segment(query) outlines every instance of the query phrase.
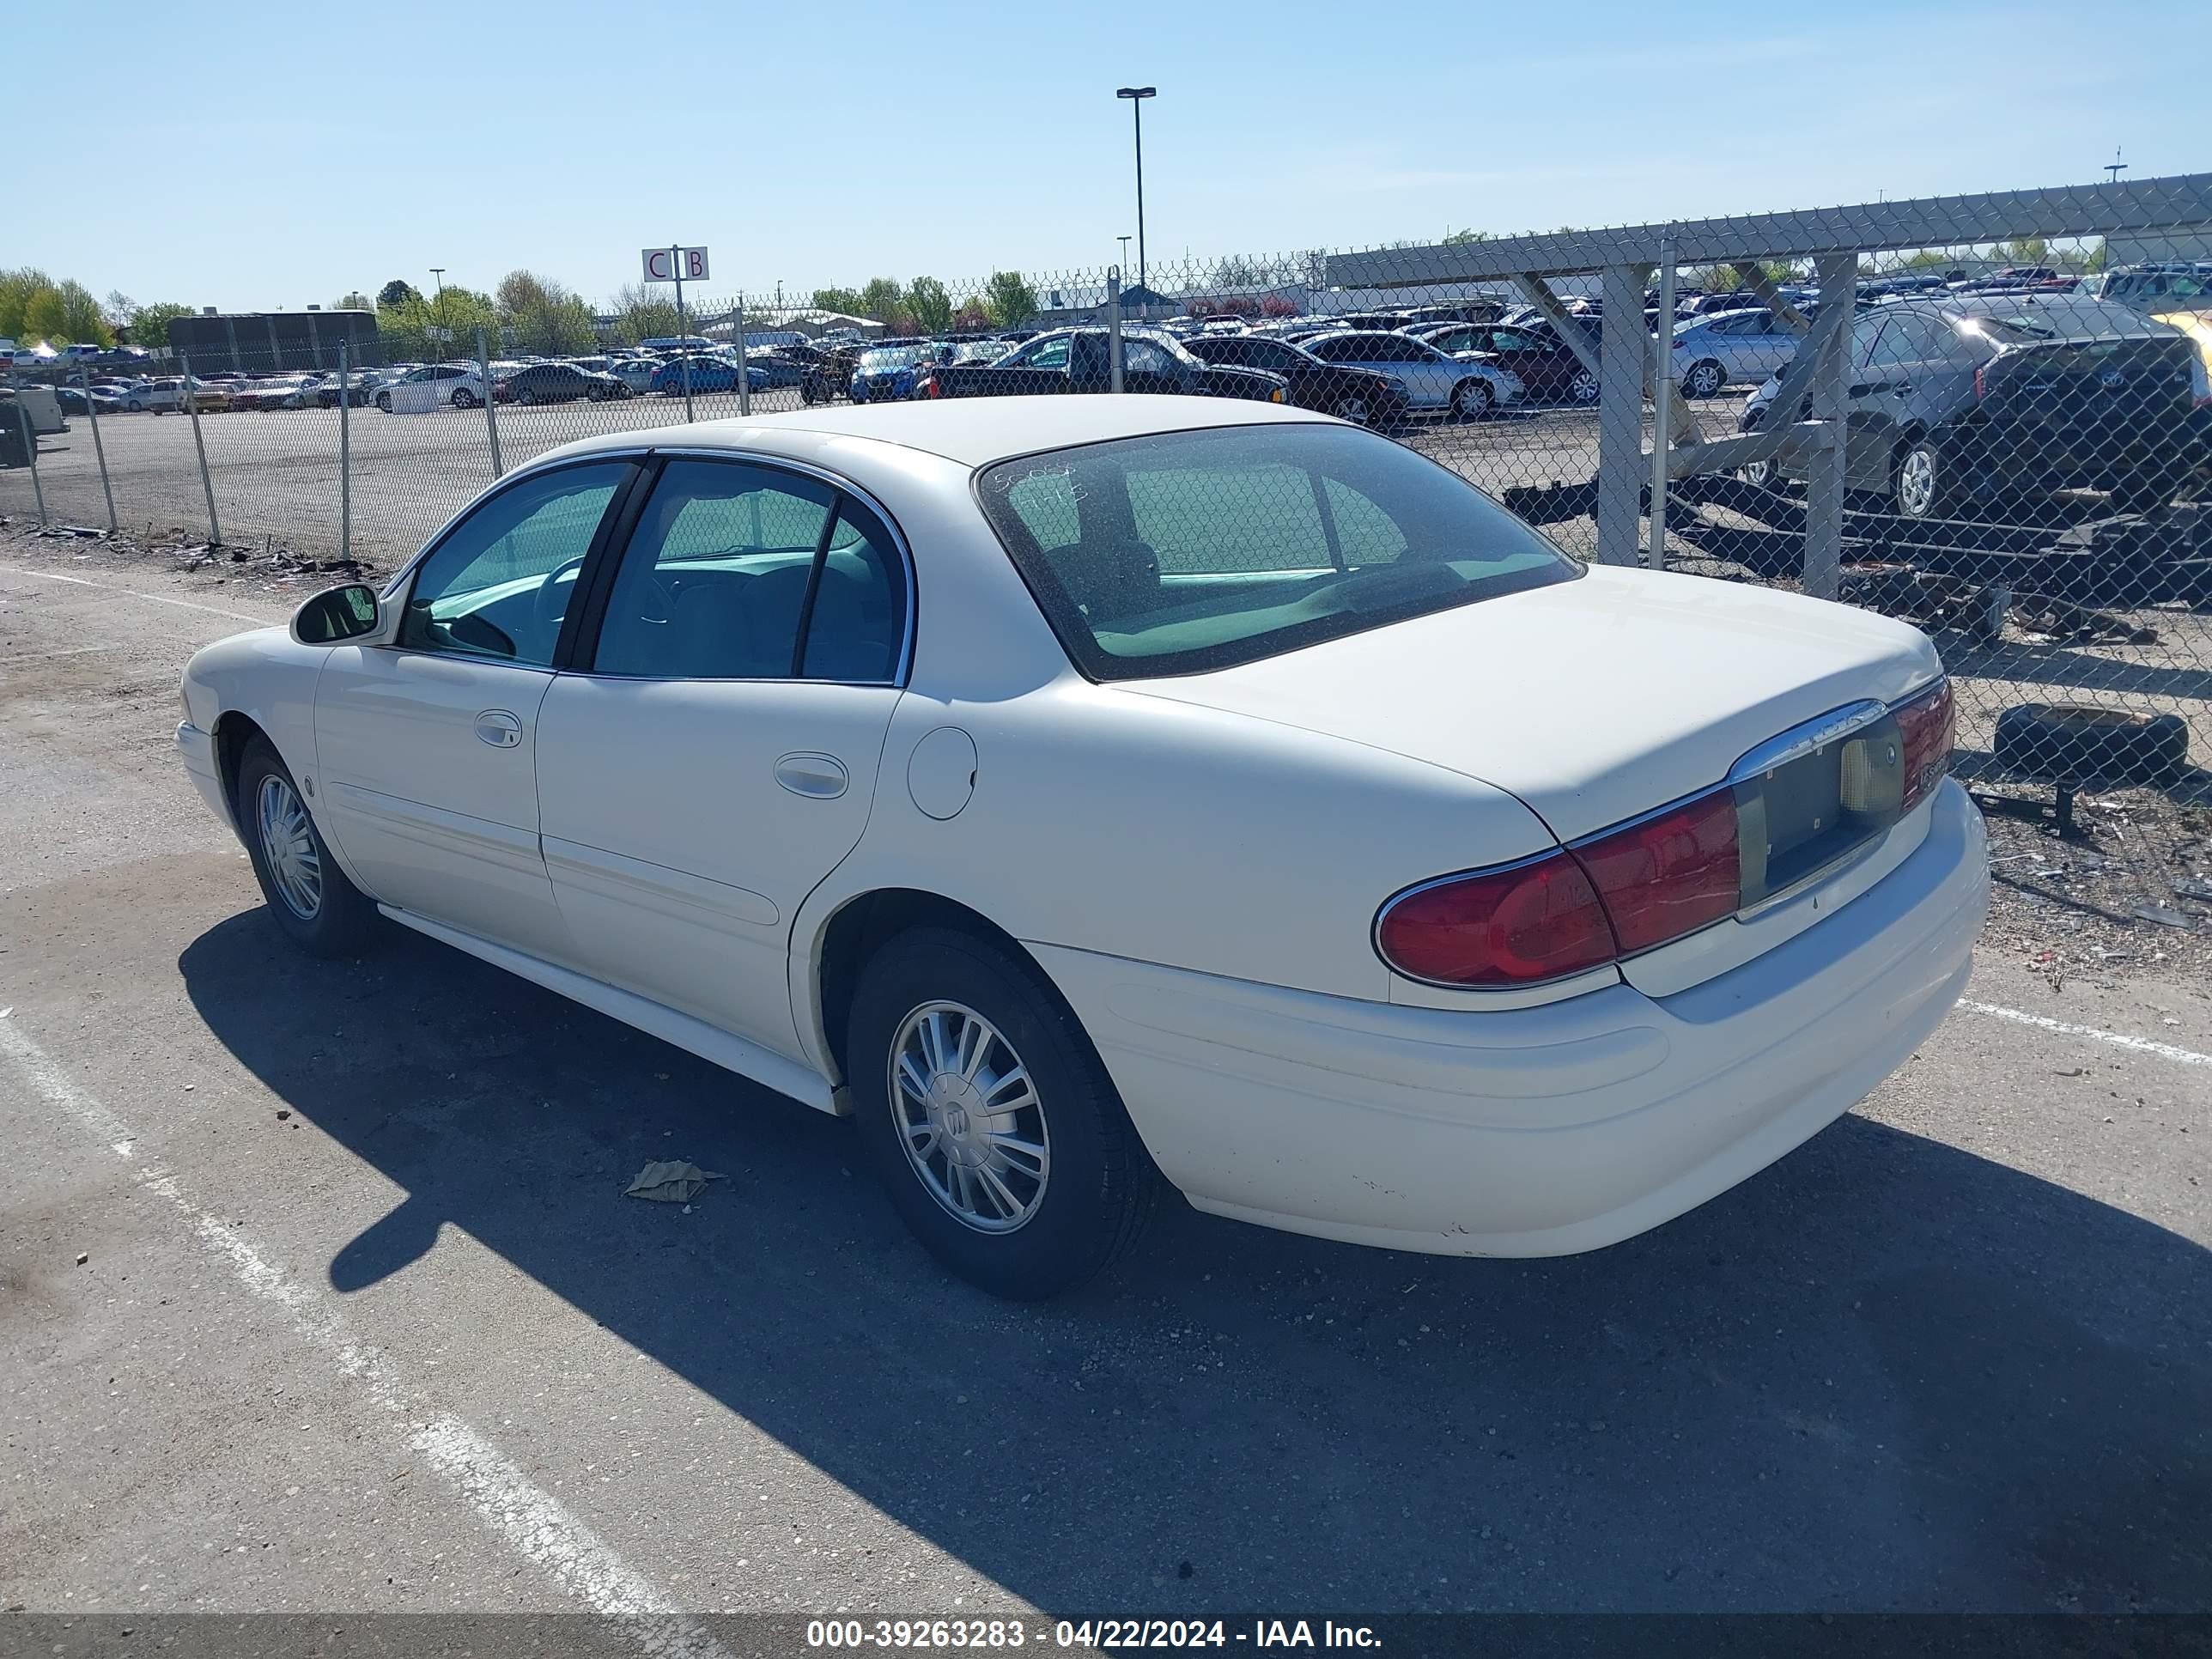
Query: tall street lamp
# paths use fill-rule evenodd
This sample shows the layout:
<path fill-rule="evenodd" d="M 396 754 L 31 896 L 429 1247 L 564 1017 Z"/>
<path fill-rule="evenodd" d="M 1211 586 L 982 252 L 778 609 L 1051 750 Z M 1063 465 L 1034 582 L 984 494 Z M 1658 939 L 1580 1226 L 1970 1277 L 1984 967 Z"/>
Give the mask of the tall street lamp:
<path fill-rule="evenodd" d="M 1157 96 L 1156 88 L 1147 87 L 1123 87 L 1117 89 L 1116 98 L 1131 100 L 1134 125 L 1138 229 L 1136 236 L 1139 247 L 1139 284 L 1144 286 L 1146 279 L 1146 270 L 1144 225 L 1141 136 L 1141 101 Z"/>

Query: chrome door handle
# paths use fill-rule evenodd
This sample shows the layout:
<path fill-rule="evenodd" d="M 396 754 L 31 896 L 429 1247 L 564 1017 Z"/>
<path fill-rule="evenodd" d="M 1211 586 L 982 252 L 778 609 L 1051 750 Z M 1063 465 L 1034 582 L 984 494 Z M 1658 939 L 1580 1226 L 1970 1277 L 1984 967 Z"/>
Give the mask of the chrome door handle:
<path fill-rule="evenodd" d="M 848 790 L 848 776 L 845 766 L 833 757 L 817 753 L 794 753 L 780 757 L 773 771 L 777 783 L 792 793 L 810 799 L 830 799 L 839 798 Z"/>
<path fill-rule="evenodd" d="M 491 710 L 480 713 L 476 718 L 474 728 L 477 738 L 494 747 L 512 748 L 520 745 L 521 739 L 521 724 L 518 717 L 506 711 Z"/>

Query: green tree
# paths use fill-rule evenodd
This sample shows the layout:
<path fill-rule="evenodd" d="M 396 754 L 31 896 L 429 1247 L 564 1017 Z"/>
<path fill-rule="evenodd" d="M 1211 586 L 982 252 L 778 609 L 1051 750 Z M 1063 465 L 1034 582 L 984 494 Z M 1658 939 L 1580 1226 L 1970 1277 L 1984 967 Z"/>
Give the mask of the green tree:
<path fill-rule="evenodd" d="M 672 298 L 663 298 L 659 291 L 636 284 L 629 284 L 617 293 L 614 307 L 618 331 L 624 341 L 635 344 L 647 338 L 675 337 L 679 331 L 679 315 Z"/>
<path fill-rule="evenodd" d="M 935 333 L 945 331 L 951 326 L 953 307 L 949 295 L 943 283 L 931 276 L 914 278 L 907 290 L 905 301 L 921 332 Z"/>
<path fill-rule="evenodd" d="M 992 274 L 984 289 L 982 305 L 993 325 L 1000 328 L 1020 326 L 1036 315 L 1038 307 L 1036 292 L 1017 271 L 998 271 Z"/>
<path fill-rule="evenodd" d="M 902 286 L 896 279 L 878 276 L 869 280 L 860 292 L 860 313 L 889 324 L 903 307 L 905 295 Z"/>
<path fill-rule="evenodd" d="M 431 300 L 412 291 L 396 303 L 378 306 L 378 325 L 386 356 L 395 361 L 457 359 L 475 356 L 477 330 L 485 331 L 488 346 L 497 347 L 501 315 L 490 296 L 458 286 L 449 286 Z"/>
<path fill-rule="evenodd" d="M 1492 240 L 1492 232 L 1471 228 L 1464 228 L 1450 232 L 1443 237 L 1441 245 L 1446 246 L 1471 246 Z"/>
<path fill-rule="evenodd" d="M 374 301 L 368 295 L 357 289 L 348 293 L 334 301 L 331 308 L 338 310 L 355 310 L 373 311 L 376 308 Z"/>
<path fill-rule="evenodd" d="M 28 266 L 0 270 L 0 337 L 27 340 L 29 335 L 26 316 L 31 300 L 42 291 L 52 289 L 52 283 L 44 271 Z"/>
<path fill-rule="evenodd" d="M 63 282 L 56 290 L 60 303 L 61 327 L 69 342 L 96 344 L 104 348 L 113 344 L 113 334 L 99 301 L 87 288 L 73 279 Z"/>
<path fill-rule="evenodd" d="M 578 355 L 591 349 L 595 342 L 592 313 L 580 297 L 561 283 L 519 269 L 501 280 L 496 296 L 503 322 L 521 349 L 544 355 Z"/>
<path fill-rule="evenodd" d="M 155 351 L 167 350 L 168 343 L 168 324 L 172 319 L 193 314 L 192 307 L 173 301 L 134 306 L 125 327 L 131 343 Z"/>
<path fill-rule="evenodd" d="M 379 307 L 396 306 L 409 299 L 420 299 L 419 291 L 403 280 L 395 278 L 386 283 L 378 292 L 377 300 Z"/>
<path fill-rule="evenodd" d="M 2029 234 L 1998 244 L 1995 251 L 1996 256 L 2006 264 L 2033 266 L 2051 264 L 2051 246 L 2046 238 Z"/>
<path fill-rule="evenodd" d="M 991 326 L 991 320 L 988 314 L 979 302 L 971 299 L 963 304 L 952 319 L 952 327 L 963 331 L 980 331 Z"/>
<path fill-rule="evenodd" d="M 849 316 L 863 315 L 861 295 L 858 290 L 844 288 L 824 288 L 813 290 L 812 305 L 818 309 Z"/>
<path fill-rule="evenodd" d="M 50 284 L 32 292 L 24 304 L 20 338 L 28 341 L 43 341 L 56 344 L 66 343 L 70 338 L 64 325 L 63 304 L 58 289 Z"/>

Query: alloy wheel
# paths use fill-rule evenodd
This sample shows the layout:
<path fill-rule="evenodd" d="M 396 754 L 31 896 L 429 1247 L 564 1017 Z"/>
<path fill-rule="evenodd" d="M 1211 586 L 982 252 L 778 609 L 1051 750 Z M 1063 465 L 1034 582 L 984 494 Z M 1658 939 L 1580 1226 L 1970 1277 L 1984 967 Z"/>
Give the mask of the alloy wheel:
<path fill-rule="evenodd" d="M 257 795 L 256 819 L 262 853 L 274 887 L 289 909 L 302 921 L 313 921 L 321 909 L 323 896 L 323 872 L 309 817 L 299 796 L 286 779 L 272 774 L 263 777 Z"/>
<path fill-rule="evenodd" d="M 1050 1140 L 1042 1102 L 1021 1060 L 1001 1031 L 974 1010 L 956 1003 L 934 1000 L 914 1008 L 901 1024 L 890 1046 L 887 1092 L 899 1141 L 913 1171 L 941 1208 L 979 1233 L 1003 1234 L 1016 1231 L 1036 1215 L 1049 1178 Z"/>

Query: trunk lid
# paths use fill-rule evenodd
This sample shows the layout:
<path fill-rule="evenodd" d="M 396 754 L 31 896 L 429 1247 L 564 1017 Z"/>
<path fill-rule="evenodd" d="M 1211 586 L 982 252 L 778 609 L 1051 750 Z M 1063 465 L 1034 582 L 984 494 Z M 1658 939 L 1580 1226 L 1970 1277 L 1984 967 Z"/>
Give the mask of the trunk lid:
<path fill-rule="evenodd" d="M 1984 368 L 1980 409 L 1983 417 L 2017 423 L 2079 463 L 2092 464 L 2148 436 L 2162 444 L 2178 441 L 2189 421 L 2194 400 L 2193 349 L 2182 335 L 2062 340 L 2007 350 Z"/>
<path fill-rule="evenodd" d="M 1565 842 L 1589 835 L 1722 781 L 1739 757 L 1780 732 L 1863 698 L 1893 702 L 1942 672 L 1933 645 L 1916 629 L 1864 611 L 1709 579 L 1594 566 L 1579 580 L 1487 600 L 1212 673 L 1121 684 L 1121 689 L 1328 733 L 1443 766 L 1517 795 Z"/>

